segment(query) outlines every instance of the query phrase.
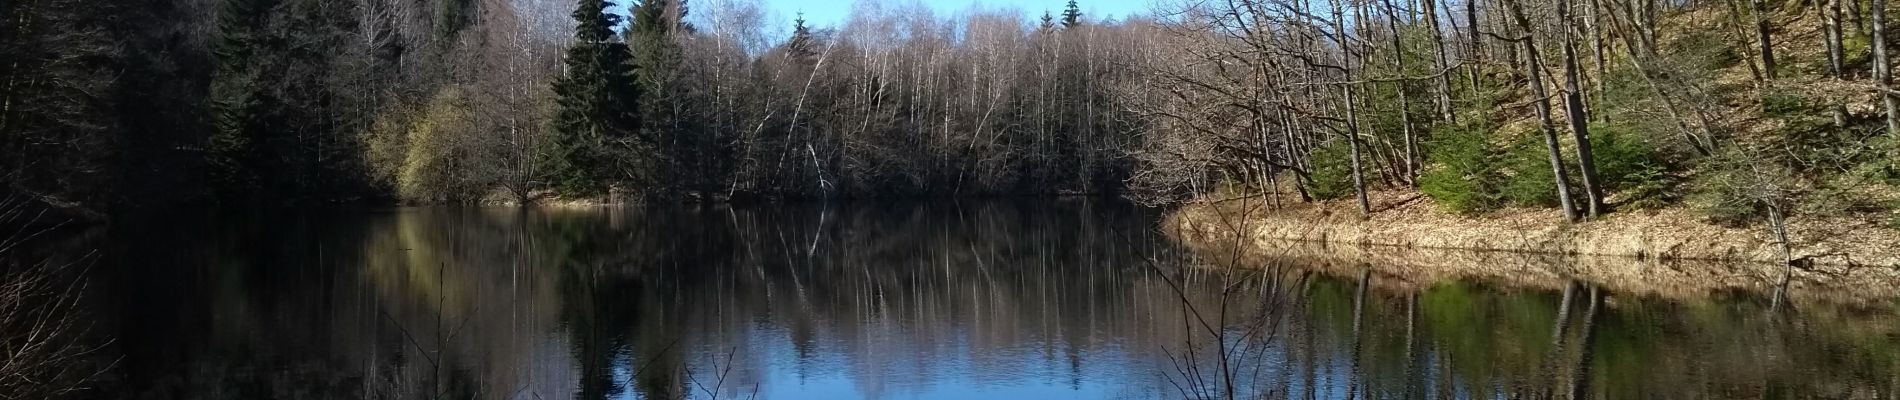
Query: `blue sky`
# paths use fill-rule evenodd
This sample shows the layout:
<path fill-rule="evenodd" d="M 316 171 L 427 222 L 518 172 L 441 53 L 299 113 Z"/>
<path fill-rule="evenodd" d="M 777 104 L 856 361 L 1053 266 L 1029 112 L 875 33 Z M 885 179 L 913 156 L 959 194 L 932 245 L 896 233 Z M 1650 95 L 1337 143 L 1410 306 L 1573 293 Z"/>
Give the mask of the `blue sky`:
<path fill-rule="evenodd" d="M 789 21 L 802 11 L 809 25 L 817 27 L 842 25 L 856 0 L 762 0 L 764 6 Z M 977 4 L 987 8 L 1007 7 L 1020 9 L 1029 16 L 1039 17 L 1045 10 L 1058 15 L 1065 7 L 1068 0 L 916 0 L 935 9 L 939 15 L 951 15 Z M 1099 20 L 1106 18 L 1122 19 L 1128 15 L 1146 13 L 1153 0 L 1078 0 L 1078 4 L 1088 19 Z M 868 0 L 897 3 L 911 0 Z"/>

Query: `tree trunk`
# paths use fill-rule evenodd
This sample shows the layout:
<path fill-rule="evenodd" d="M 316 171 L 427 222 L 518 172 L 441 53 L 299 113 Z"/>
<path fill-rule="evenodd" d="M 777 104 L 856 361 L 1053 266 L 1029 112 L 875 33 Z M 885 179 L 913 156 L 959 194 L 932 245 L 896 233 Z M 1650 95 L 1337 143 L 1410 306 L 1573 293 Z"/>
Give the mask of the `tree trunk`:
<path fill-rule="evenodd" d="M 1603 20 L 1601 0 L 1588 0 L 1588 7 L 1590 14 L 1586 20 L 1587 29 L 1591 42 L 1595 72 L 1594 88 L 1597 96 L 1590 109 L 1599 121 L 1606 122 L 1608 113 L 1599 110 L 1607 105 L 1606 82 L 1608 76 L 1606 51 L 1603 29 Z"/>
<path fill-rule="evenodd" d="M 1823 22 L 1824 40 L 1828 58 L 1828 76 L 1838 83 L 1844 80 L 1844 46 L 1841 27 L 1841 0 L 1827 0 L 1819 7 Z M 1838 99 L 1831 99 L 1833 106 L 1830 111 L 1834 127 L 1845 127 L 1847 122 L 1845 104 Z"/>
<path fill-rule="evenodd" d="M 1892 69 L 1887 48 L 1887 40 L 1884 33 L 1885 27 L 1885 12 L 1886 0 L 1872 0 L 1872 38 L 1871 42 L 1876 81 L 1880 88 L 1886 116 L 1887 131 L 1889 135 L 1900 134 L 1900 103 L 1892 94 Z"/>
<path fill-rule="evenodd" d="M 1448 60 L 1447 48 L 1443 32 L 1440 29 L 1437 12 L 1435 8 L 1434 0 L 1421 0 L 1428 27 L 1431 31 L 1436 48 L 1435 61 L 1439 75 L 1437 104 L 1440 117 L 1443 121 L 1455 123 L 1456 119 L 1452 95 L 1452 75 L 1448 70 L 1450 66 Z"/>
<path fill-rule="evenodd" d="M 1588 135 L 1588 121 L 1581 91 L 1579 64 L 1577 60 L 1573 30 L 1574 23 L 1568 10 L 1570 6 L 1569 0 L 1558 0 L 1556 9 L 1560 20 L 1566 88 L 1565 101 L 1567 116 L 1575 140 L 1581 178 L 1587 201 L 1586 208 L 1589 217 L 1594 218 L 1601 216 L 1604 199 L 1597 176 L 1592 148 Z"/>
<path fill-rule="evenodd" d="M 1346 137 L 1349 146 L 1352 176 L 1359 208 L 1362 214 L 1371 214 L 1363 176 L 1363 167 L 1359 137 L 1356 104 L 1354 96 L 1353 71 L 1351 46 L 1347 41 L 1347 32 L 1342 21 L 1344 12 L 1339 0 L 1333 0 L 1333 21 L 1335 32 L 1334 36 L 1343 60 L 1342 67 L 1345 82 L 1342 86 L 1346 116 Z"/>
<path fill-rule="evenodd" d="M 1400 20 L 1391 1 L 1385 0 L 1383 4 L 1385 13 L 1389 21 L 1388 26 L 1394 53 L 1393 59 L 1396 72 L 1401 78 L 1394 83 L 1401 122 L 1401 132 L 1403 140 L 1404 163 L 1401 177 L 1404 182 L 1415 187 L 1417 183 L 1417 173 L 1420 164 L 1417 140 L 1415 136 L 1406 87 L 1410 80 L 1402 78 L 1407 75 L 1402 37 L 1399 28 Z"/>
<path fill-rule="evenodd" d="M 1776 76 L 1776 68 L 1773 51 L 1771 31 L 1767 15 L 1765 0 L 1750 0 L 1753 9 L 1755 29 L 1759 48 L 1758 52 L 1761 60 L 1761 65 L 1765 79 L 1772 81 Z"/>
<path fill-rule="evenodd" d="M 1743 11 L 1739 4 L 1734 0 L 1726 0 L 1725 2 L 1729 10 L 1728 16 L 1733 33 L 1737 36 L 1737 40 L 1747 36 L 1741 16 Z M 1743 57 L 1744 64 L 1748 66 L 1752 78 L 1759 87 L 1765 81 L 1765 77 L 1762 68 L 1759 64 L 1760 57 L 1758 54 L 1755 58 Z M 1743 52 L 1749 51 L 1744 48 Z"/>
<path fill-rule="evenodd" d="M 1579 329 L 1581 337 L 1577 340 L 1578 352 L 1577 360 L 1571 372 L 1569 398 L 1573 400 L 1588 398 L 1591 385 L 1591 379 L 1590 368 L 1594 354 L 1593 347 L 1595 337 L 1596 323 L 1601 314 L 1600 310 L 1605 298 L 1598 287 L 1591 286 L 1588 291 L 1586 302 L 1587 306 L 1583 318 L 1582 325 Z"/>
<path fill-rule="evenodd" d="M 1481 96 L 1479 84 L 1480 80 L 1480 58 L 1483 54 L 1482 37 L 1478 29 L 1479 23 L 1476 10 L 1476 5 L 1479 0 L 1465 0 L 1465 12 L 1467 27 L 1466 35 L 1469 42 L 1469 52 L 1466 56 L 1466 68 L 1473 98 L 1477 98 Z"/>
<path fill-rule="evenodd" d="M 1569 179 L 1561 157 L 1562 150 L 1555 130 L 1549 97 L 1542 83 L 1542 68 L 1535 42 L 1531 24 L 1516 0 L 1502 0 L 1520 29 L 1525 32 L 1516 39 L 1522 42 L 1525 56 L 1526 69 L 1529 79 L 1528 85 L 1532 90 L 1532 94 L 1547 149 L 1547 154 L 1551 165 L 1558 197 L 1566 220 L 1574 222 L 1578 220 L 1577 210 L 1573 203 L 1569 187 Z"/>

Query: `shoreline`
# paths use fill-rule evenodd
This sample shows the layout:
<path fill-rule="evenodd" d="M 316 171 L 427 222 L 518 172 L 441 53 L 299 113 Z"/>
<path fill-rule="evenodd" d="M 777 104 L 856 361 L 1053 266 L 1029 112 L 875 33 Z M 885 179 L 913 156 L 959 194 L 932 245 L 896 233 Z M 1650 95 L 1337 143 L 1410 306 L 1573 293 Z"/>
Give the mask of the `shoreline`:
<path fill-rule="evenodd" d="M 1791 221 L 1789 229 L 1797 265 L 1785 268 L 1779 249 L 1766 227 L 1727 227 L 1706 223 L 1682 208 L 1614 213 L 1600 220 L 1566 224 L 1555 210 L 1507 210 L 1474 218 L 1440 211 L 1426 199 L 1404 199 L 1381 195 L 1371 216 L 1361 216 L 1356 207 L 1345 202 L 1301 204 L 1286 201 L 1281 209 L 1262 208 L 1261 200 L 1189 203 L 1169 213 L 1162 222 L 1165 233 L 1198 252 L 1221 255 L 1238 254 L 1247 261 L 1300 260 L 1324 270 L 1369 270 L 1421 285 L 1457 278 L 1474 278 L 1527 287 L 1556 287 L 1557 283 L 1578 280 L 1623 292 L 1686 299 L 1738 291 L 1765 294 L 1774 292 L 1784 271 L 1791 271 L 1787 291 L 1790 298 L 1865 305 L 1892 302 L 1900 290 L 1900 232 L 1871 222 L 1832 218 Z"/>
<path fill-rule="evenodd" d="M 1363 216 L 1344 201 L 1303 204 L 1285 202 L 1283 208 L 1263 207 L 1260 201 L 1202 201 L 1186 204 L 1170 213 L 1163 223 L 1169 228 L 1208 234 L 1231 235 L 1235 227 L 1247 232 L 1250 239 L 1412 249 L 1468 250 L 1577 256 L 1609 256 L 1639 259 L 1782 263 L 1782 255 L 1770 231 L 1763 225 L 1732 227 L 1713 224 L 1679 207 L 1656 210 L 1622 211 L 1591 221 L 1564 223 L 1556 210 L 1505 210 L 1474 217 L 1442 212 L 1420 195 L 1401 198 L 1383 192 L 1376 200 L 1373 214 Z M 1798 218 L 1787 223 L 1794 259 L 1805 265 L 1837 265 L 1900 268 L 1900 231 L 1862 218 Z"/>

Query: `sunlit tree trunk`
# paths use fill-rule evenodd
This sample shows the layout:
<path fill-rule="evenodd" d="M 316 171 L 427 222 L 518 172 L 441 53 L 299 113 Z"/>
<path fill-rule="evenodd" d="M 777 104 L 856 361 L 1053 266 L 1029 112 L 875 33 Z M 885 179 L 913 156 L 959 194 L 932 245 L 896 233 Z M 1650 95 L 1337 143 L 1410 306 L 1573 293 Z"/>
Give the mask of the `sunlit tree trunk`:
<path fill-rule="evenodd" d="M 1561 28 L 1559 34 L 1562 38 L 1566 90 L 1565 99 L 1567 118 L 1574 137 L 1581 179 L 1587 202 L 1586 209 L 1588 216 L 1594 218 L 1601 215 L 1604 199 L 1597 176 L 1594 155 L 1588 134 L 1588 119 L 1583 101 L 1580 66 L 1577 60 L 1573 15 L 1569 12 L 1570 0 L 1557 0 L 1557 12 Z"/>
<path fill-rule="evenodd" d="M 1828 76 L 1837 83 L 1844 81 L 1844 63 L 1843 36 L 1841 26 L 1841 0 L 1826 0 L 1817 2 L 1817 7 L 1822 19 L 1825 45 L 1828 58 Z M 1845 127 L 1847 123 L 1845 104 L 1837 99 L 1831 99 L 1830 114 L 1835 127 Z"/>
<path fill-rule="evenodd" d="M 1453 88 L 1452 81 L 1453 73 L 1450 69 L 1449 56 L 1444 31 L 1441 30 L 1435 0 L 1420 0 L 1420 7 L 1424 12 L 1423 16 L 1432 35 L 1436 51 L 1434 55 L 1437 76 L 1436 105 L 1440 120 L 1448 122 L 1456 122 L 1455 110 L 1453 100 Z"/>
<path fill-rule="evenodd" d="M 1900 101 L 1895 98 L 1892 88 L 1892 69 L 1887 40 L 1885 36 L 1885 20 L 1886 0 L 1873 0 L 1871 10 L 1872 37 L 1871 38 L 1875 78 L 1880 90 L 1886 115 L 1887 131 L 1889 135 L 1900 135 Z"/>
<path fill-rule="evenodd" d="M 1522 43 L 1526 59 L 1524 68 L 1528 73 L 1530 87 L 1545 142 L 1560 205 L 1567 221 L 1577 221 L 1579 217 L 1570 192 L 1568 175 L 1561 156 L 1561 147 L 1555 130 L 1549 97 L 1543 83 L 1542 68 L 1535 42 L 1532 25 L 1524 13 L 1517 0 L 1502 0 L 1523 33 L 1515 39 Z"/>
<path fill-rule="evenodd" d="M 1343 106 L 1346 112 L 1346 140 L 1348 140 L 1353 183 L 1355 188 L 1358 206 L 1362 214 L 1370 214 L 1370 207 L 1363 176 L 1362 150 L 1359 138 L 1358 119 L 1354 91 L 1353 59 L 1350 48 L 1352 44 L 1348 42 L 1348 32 L 1344 29 L 1342 0 L 1332 0 L 1333 10 L 1334 38 L 1341 53 L 1343 82 L 1341 88 L 1344 99 Z"/>
<path fill-rule="evenodd" d="M 1387 24 L 1391 38 L 1395 71 L 1399 78 L 1394 84 L 1400 117 L 1400 128 L 1404 146 L 1402 180 L 1408 184 L 1417 186 L 1417 173 L 1420 162 L 1406 86 L 1410 81 L 1407 77 L 1404 46 L 1399 26 L 1401 21 L 1391 0 L 1385 0 L 1383 9 L 1388 20 Z"/>

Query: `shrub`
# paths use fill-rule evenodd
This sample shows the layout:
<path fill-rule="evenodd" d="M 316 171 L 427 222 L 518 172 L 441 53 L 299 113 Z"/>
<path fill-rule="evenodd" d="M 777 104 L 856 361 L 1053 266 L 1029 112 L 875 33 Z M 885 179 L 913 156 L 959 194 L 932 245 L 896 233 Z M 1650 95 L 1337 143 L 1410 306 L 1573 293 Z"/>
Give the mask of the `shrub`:
<path fill-rule="evenodd" d="M 1498 176 L 1494 165 L 1497 158 L 1487 140 L 1490 130 L 1487 125 L 1453 127 L 1438 132 L 1433 140 L 1427 143 L 1427 158 L 1435 165 L 1419 177 L 1420 190 L 1446 209 L 1461 214 L 1475 214 L 1490 210 L 1497 205 L 1499 198 L 1497 191 Z"/>
<path fill-rule="evenodd" d="M 1352 179 L 1351 161 L 1349 144 L 1342 137 L 1327 142 L 1310 152 L 1308 192 L 1316 199 L 1323 200 L 1339 199 L 1357 194 Z"/>
<path fill-rule="evenodd" d="M 1693 182 L 1692 205 L 1713 222 L 1734 226 L 1764 220 L 1770 203 L 1793 205 L 1799 205 L 1805 194 L 1814 190 L 1811 182 L 1799 176 L 1783 162 L 1785 155 L 1757 148 L 1749 149 L 1738 146 L 1725 149 L 1705 161 L 1700 172 Z M 1791 215 L 1794 210 L 1783 209 Z"/>
<path fill-rule="evenodd" d="M 1550 166 L 1547 147 L 1540 135 L 1526 135 L 1512 144 L 1504 158 L 1504 164 L 1509 173 L 1500 188 L 1500 197 L 1508 203 L 1521 206 L 1552 207 L 1560 205 L 1560 200 L 1555 191 L 1555 178 Z"/>
<path fill-rule="evenodd" d="M 459 90 L 447 89 L 438 93 L 426 104 L 412 112 L 393 111 L 378 119 L 364 138 L 367 159 L 376 179 L 399 198 L 413 202 L 462 201 L 478 198 L 483 190 L 493 185 L 492 171 L 486 167 L 481 138 L 475 134 L 467 101 Z"/>
<path fill-rule="evenodd" d="M 1627 204 L 1642 208 L 1651 208 L 1674 200 L 1672 195 L 1674 183 L 1664 159 L 1644 137 L 1632 134 L 1618 126 L 1595 124 L 1590 129 L 1590 138 L 1601 188 L 1606 192 L 1619 192 L 1623 194 Z"/>
<path fill-rule="evenodd" d="M 1765 210 L 1761 207 L 1761 203 L 1750 197 L 1743 187 L 1747 184 L 1744 172 L 1727 163 L 1710 163 L 1710 169 L 1697 175 L 1693 182 L 1693 191 L 1690 196 L 1690 202 L 1695 210 L 1712 222 L 1728 226 L 1741 226 L 1755 221 L 1765 216 Z"/>

